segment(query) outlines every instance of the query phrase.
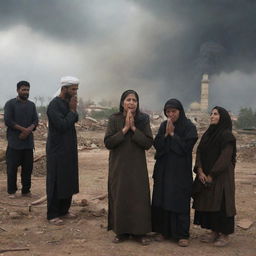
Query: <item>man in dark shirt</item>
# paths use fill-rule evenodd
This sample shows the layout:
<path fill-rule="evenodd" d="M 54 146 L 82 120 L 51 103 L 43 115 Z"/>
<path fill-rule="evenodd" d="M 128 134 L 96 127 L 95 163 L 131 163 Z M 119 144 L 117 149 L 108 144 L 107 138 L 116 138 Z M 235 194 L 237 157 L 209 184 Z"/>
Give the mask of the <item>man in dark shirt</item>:
<path fill-rule="evenodd" d="M 47 114 L 49 121 L 49 128 L 46 148 L 47 164 L 47 218 L 51 224 L 62 225 L 63 223 L 62 217 L 67 218 L 73 218 L 77 216 L 69 212 L 73 194 L 79 193 L 78 174 L 78 162 L 77 141 L 77 137 L 75 128 L 75 124 L 78 120 L 77 105 L 77 93 L 79 81 L 76 77 L 63 77 L 61 80 L 61 93 L 51 101 L 47 109 Z"/>
<path fill-rule="evenodd" d="M 15 198 L 16 193 L 17 189 L 17 170 L 18 166 L 21 166 L 21 174 L 22 192 L 21 190 L 23 196 L 30 196 L 31 181 L 31 177 L 33 166 L 33 151 L 34 147 L 33 132 L 38 124 L 38 118 L 35 105 L 34 103 L 28 100 L 29 94 L 30 86 L 29 82 L 25 81 L 21 81 L 17 83 L 17 97 L 6 102 L 4 109 L 4 117 L 5 123 L 7 127 L 7 135 L 8 145 L 6 154 L 7 162 L 7 191 L 10 198 Z"/>

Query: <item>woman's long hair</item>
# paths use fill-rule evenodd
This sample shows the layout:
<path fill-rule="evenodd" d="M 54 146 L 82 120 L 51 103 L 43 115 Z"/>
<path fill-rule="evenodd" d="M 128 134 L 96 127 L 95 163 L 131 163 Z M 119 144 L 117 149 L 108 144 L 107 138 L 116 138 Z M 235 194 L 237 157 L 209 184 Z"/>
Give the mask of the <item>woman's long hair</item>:
<path fill-rule="evenodd" d="M 116 114 L 122 114 L 123 116 L 124 110 L 123 105 L 124 101 L 129 94 L 134 94 L 137 100 L 137 106 L 134 118 L 136 128 L 142 129 L 148 121 L 149 118 L 148 115 L 141 112 L 139 106 L 139 97 L 136 91 L 129 89 L 122 93 L 119 106 L 119 113 Z"/>
<path fill-rule="evenodd" d="M 120 100 L 119 109 L 120 113 L 123 113 L 124 111 L 124 109 L 123 105 L 124 101 L 129 94 L 131 94 L 135 95 L 137 101 L 137 105 L 135 117 L 140 111 L 139 108 L 139 97 L 136 91 L 130 89 L 128 90 L 127 90 L 124 92 L 123 93 L 121 96 Z"/>

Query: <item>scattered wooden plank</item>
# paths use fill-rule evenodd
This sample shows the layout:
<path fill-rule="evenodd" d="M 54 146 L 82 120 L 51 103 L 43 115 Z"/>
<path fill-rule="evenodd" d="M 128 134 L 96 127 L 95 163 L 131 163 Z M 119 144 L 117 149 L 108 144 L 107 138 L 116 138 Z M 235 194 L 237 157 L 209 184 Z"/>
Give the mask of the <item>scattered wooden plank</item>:
<path fill-rule="evenodd" d="M 46 201 L 47 197 L 46 195 L 44 196 L 39 199 L 35 201 L 31 202 L 31 205 L 37 205 L 42 203 Z"/>
<path fill-rule="evenodd" d="M 0 229 L 2 232 L 6 232 L 8 231 L 3 228 L 1 226 Z"/>
<path fill-rule="evenodd" d="M 47 155 L 43 154 L 45 155 L 38 156 L 34 158 L 34 162 L 36 162 L 45 157 Z"/>
<path fill-rule="evenodd" d="M 0 253 L 2 253 L 12 251 L 28 251 L 31 249 L 27 248 L 9 248 L 5 249 L 0 249 Z"/>
<path fill-rule="evenodd" d="M 93 198 L 90 200 L 95 200 L 99 199 L 100 200 L 105 200 L 103 199 L 107 198 L 108 194 L 106 193 L 107 194 L 103 194 Z"/>

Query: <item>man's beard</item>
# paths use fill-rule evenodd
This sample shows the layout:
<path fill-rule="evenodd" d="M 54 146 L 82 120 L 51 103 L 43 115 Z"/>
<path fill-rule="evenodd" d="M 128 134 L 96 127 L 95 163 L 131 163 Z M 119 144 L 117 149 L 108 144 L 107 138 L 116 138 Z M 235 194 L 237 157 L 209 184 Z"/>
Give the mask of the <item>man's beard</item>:
<path fill-rule="evenodd" d="M 26 100 L 29 98 L 29 94 L 22 94 L 24 95 L 19 95 L 19 97 L 20 99 L 25 101 Z"/>
<path fill-rule="evenodd" d="M 72 95 L 70 95 L 67 91 L 64 95 L 64 98 L 68 101 L 70 101 L 71 97 L 72 99 Z"/>

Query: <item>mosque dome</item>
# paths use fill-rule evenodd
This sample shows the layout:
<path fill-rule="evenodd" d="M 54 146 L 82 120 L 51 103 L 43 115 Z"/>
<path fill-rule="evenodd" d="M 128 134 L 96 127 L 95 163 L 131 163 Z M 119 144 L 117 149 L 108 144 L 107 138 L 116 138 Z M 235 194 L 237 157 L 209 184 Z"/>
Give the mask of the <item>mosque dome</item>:
<path fill-rule="evenodd" d="M 192 102 L 189 107 L 190 110 L 193 111 L 200 111 L 200 106 L 201 108 L 200 103 L 196 102 Z"/>

